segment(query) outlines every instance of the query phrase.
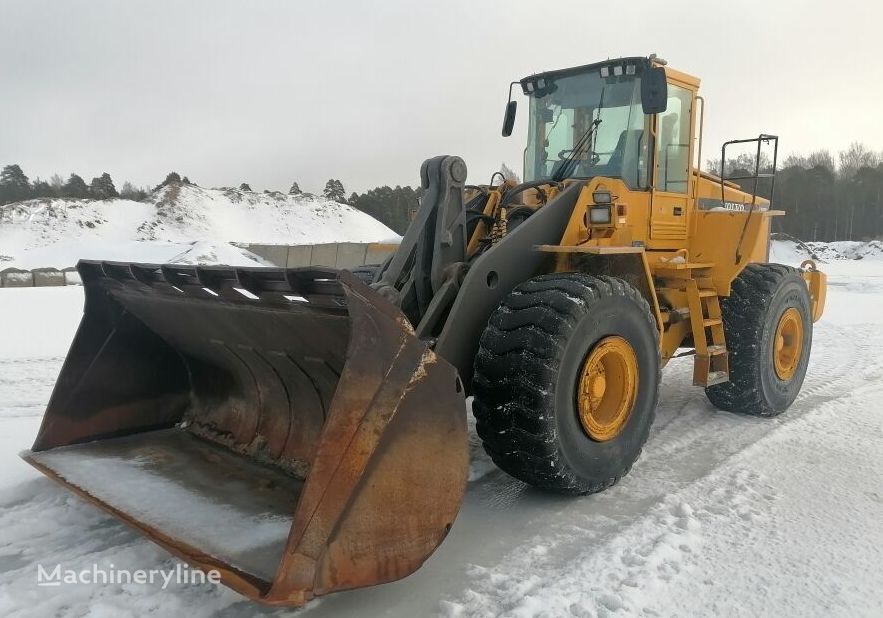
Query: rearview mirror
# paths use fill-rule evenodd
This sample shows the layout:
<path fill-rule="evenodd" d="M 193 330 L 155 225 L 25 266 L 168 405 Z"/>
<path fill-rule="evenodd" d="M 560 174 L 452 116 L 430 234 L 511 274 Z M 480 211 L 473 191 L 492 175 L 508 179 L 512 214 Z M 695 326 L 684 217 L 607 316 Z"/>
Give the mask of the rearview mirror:
<path fill-rule="evenodd" d="M 654 114 L 664 112 L 667 107 L 667 84 L 665 70 L 661 67 L 652 67 L 645 71 L 642 77 L 641 90 L 642 106 L 644 114 Z"/>
<path fill-rule="evenodd" d="M 502 133 L 502 137 L 508 137 L 512 134 L 515 118 L 516 117 L 517 101 L 509 101 L 506 106 L 503 124 Z"/>

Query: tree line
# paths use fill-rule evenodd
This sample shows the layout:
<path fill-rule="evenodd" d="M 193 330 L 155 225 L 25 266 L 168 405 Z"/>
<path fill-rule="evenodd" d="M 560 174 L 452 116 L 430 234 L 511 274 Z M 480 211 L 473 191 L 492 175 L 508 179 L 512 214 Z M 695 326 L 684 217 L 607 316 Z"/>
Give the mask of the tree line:
<path fill-rule="evenodd" d="M 371 189 L 363 193 L 352 192 L 347 199 L 344 184 L 338 179 L 329 179 L 326 184 L 322 194 L 325 199 L 350 205 L 378 220 L 399 234 L 404 234 L 410 222 L 412 214 L 417 209 L 422 188 L 413 188 L 409 186 L 397 186 L 393 188 L 385 185 Z M 294 182 L 288 194 L 312 196 L 301 191 L 297 182 Z"/>
<path fill-rule="evenodd" d="M 168 174 L 163 181 L 154 187 L 137 187 L 127 180 L 118 191 L 110 174 L 106 172 L 94 178 L 88 183 L 79 175 L 73 172 L 66 180 L 56 173 L 47 181 L 38 177 L 31 181 L 19 164 L 10 164 L 0 169 L 0 205 L 32 199 L 62 198 L 73 199 L 111 199 L 118 198 L 136 201 L 144 201 L 151 192 L 173 183 L 194 184 L 189 178 L 173 171 Z M 404 233 L 410 219 L 410 213 L 417 207 L 420 190 L 409 187 L 378 187 L 361 194 L 354 192 L 347 198 L 343 183 L 338 179 L 328 179 L 321 194 L 322 198 L 341 203 L 347 203 L 379 220 L 398 233 Z M 314 199 L 314 194 L 303 191 L 297 182 L 293 182 L 287 194 Z M 253 191 L 248 183 L 242 182 L 238 188 L 243 191 Z"/>
<path fill-rule="evenodd" d="M 883 238 L 883 153 L 878 153 L 857 142 L 835 156 L 829 150 L 818 150 L 807 155 L 793 154 L 778 163 L 772 207 L 786 211 L 789 216 L 773 218 L 773 229 L 807 241 L 864 240 Z M 37 178 L 31 182 L 18 164 L 4 166 L 0 172 L 0 204 L 36 198 L 80 198 L 103 199 L 120 198 L 141 201 L 152 191 L 125 181 L 118 192 L 110 175 L 105 172 L 88 183 L 74 172 L 65 180 L 55 173 L 48 181 Z M 418 206 L 422 189 L 409 186 L 380 186 L 361 193 L 353 192 L 347 197 L 343 183 L 338 179 L 329 179 L 320 196 L 326 199 L 350 205 L 374 217 L 398 233 L 403 234 Z M 726 177 L 751 175 L 755 168 L 755 155 L 743 153 L 728 160 L 723 168 Z M 186 177 L 172 171 L 153 191 L 171 183 L 194 184 Z M 772 181 L 761 178 L 756 189 L 759 196 L 770 198 Z M 772 172 L 772 163 L 767 153 L 761 153 L 759 168 L 762 173 Z M 287 194 L 309 198 L 317 196 L 301 190 L 297 182 L 293 182 Z M 706 168 L 720 175 L 720 161 L 709 161 Z M 737 180 L 744 190 L 753 191 L 753 180 Z M 252 191 L 246 182 L 238 187 L 245 191 Z"/>
<path fill-rule="evenodd" d="M 149 189 L 136 186 L 126 180 L 118 191 L 109 173 L 105 172 L 95 177 L 87 184 L 81 175 L 72 172 L 66 180 L 56 173 L 48 181 L 37 177 L 32 182 L 18 164 L 10 164 L 0 169 L 0 205 L 29 199 L 50 198 L 91 199 L 109 199 L 118 198 L 141 201 L 149 195 Z"/>

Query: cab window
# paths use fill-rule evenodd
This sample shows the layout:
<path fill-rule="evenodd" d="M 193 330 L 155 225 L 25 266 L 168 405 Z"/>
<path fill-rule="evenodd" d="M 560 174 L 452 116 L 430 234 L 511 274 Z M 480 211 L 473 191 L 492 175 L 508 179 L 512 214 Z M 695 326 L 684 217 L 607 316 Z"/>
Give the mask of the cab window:
<path fill-rule="evenodd" d="M 690 122 L 692 110 L 692 91 L 669 83 L 667 110 L 658 115 L 656 158 L 657 175 L 656 184 L 658 190 L 667 192 L 686 193 L 688 186 L 690 139 Z"/>

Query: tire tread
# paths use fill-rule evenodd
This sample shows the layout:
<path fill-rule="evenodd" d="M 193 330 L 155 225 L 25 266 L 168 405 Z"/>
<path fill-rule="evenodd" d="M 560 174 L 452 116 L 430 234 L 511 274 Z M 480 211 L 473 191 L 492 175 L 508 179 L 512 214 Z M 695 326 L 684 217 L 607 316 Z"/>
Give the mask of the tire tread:
<path fill-rule="evenodd" d="M 612 477 L 590 482 L 577 476 L 566 462 L 558 446 L 555 422 L 555 387 L 561 351 L 579 322 L 600 299 L 615 296 L 630 300 L 641 308 L 654 334 L 654 344 L 658 349 L 658 333 L 655 319 L 647 302 L 633 286 L 618 278 L 577 273 L 556 273 L 538 276 L 517 286 L 503 301 L 491 318 L 481 337 L 475 364 L 473 413 L 476 419 L 476 429 L 486 451 L 498 467 L 531 485 L 563 493 L 584 494 L 599 492 L 611 486 L 627 473 L 640 452 Z M 653 419 L 654 409 L 639 442 L 643 446 Z"/>

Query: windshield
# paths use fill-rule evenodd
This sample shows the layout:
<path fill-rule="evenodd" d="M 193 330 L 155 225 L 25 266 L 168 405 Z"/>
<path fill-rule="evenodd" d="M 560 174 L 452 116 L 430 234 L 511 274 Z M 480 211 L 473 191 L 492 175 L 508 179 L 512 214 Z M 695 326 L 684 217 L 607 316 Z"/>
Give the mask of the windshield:
<path fill-rule="evenodd" d="M 530 120 L 528 142 L 525 152 L 525 181 L 537 180 L 551 177 L 563 160 L 567 158 L 595 120 L 600 120 L 588 147 L 579 153 L 571 177 L 609 176 L 622 178 L 631 188 L 647 188 L 647 118 L 642 112 L 639 75 L 625 75 L 602 77 L 599 69 L 592 69 L 584 72 L 547 79 L 547 87 L 530 96 Z"/>

